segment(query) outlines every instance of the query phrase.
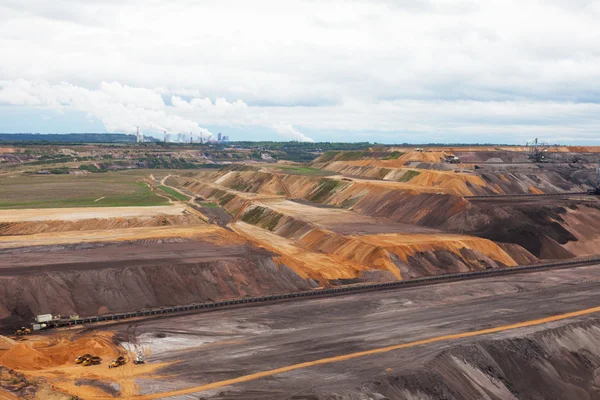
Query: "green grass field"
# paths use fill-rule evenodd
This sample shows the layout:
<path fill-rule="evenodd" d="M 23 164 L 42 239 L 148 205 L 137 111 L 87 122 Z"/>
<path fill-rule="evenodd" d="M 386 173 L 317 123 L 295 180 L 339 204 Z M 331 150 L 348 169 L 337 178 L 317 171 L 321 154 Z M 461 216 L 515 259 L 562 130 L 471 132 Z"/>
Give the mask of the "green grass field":
<path fill-rule="evenodd" d="M 98 174 L 68 175 L 51 175 L 23 174 L 7 175 L 0 177 L 0 209 L 41 208 L 84 207 L 144 206 L 165 205 L 169 204 L 167 199 L 159 196 L 152 191 L 147 184 L 141 181 L 149 172 L 142 170 L 133 170 Z"/>
<path fill-rule="evenodd" d="M 326 171 L 316 168 L 304 166 L 297 166 L 299 167 L 291 166 L 278 166 L 277 168 L 283 171 L 284 173 L 301 175 L 316 176 L 323 176 L 332 175 L 332 172 Z"/>
<path fill-rule="evenodd" d="M 188 201 L 189 197 L 175 190 L 170 187 L 162 185 L 159 185 L 158 188 L 159 188 L 164 192 L 174 198 L 180 201 Z"/>

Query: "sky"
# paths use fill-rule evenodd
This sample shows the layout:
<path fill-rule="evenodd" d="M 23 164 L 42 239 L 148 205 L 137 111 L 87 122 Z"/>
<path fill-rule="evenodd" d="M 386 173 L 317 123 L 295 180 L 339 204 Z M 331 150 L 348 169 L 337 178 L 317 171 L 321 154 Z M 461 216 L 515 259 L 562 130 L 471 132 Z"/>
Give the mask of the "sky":
<path fill-rule="evenodd" d="M 219 131 L 235 140 L 364 141 L 383 143 L 524 143 L 537 137 L 549 143 L 600 145 L 600 0 L 346 0 L 342 1 L 312 0 L 211 0 L 1 0 L 0 5 L 0 132 L 115 132 L 134 133 L 138 125 L 146 135 L 162 136 L 162 130 L 215 136 Z"/>

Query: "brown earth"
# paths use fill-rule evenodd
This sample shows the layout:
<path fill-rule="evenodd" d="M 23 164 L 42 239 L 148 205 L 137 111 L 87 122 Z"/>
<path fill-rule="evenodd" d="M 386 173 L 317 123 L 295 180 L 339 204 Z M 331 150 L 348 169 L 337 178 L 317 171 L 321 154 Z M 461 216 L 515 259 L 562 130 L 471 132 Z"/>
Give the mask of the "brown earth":
<path fill-rule="evenodd" d="M 33 315 L 44 313 L 90 315 L 240 297 L 305 290 L 321 286 L 386 281 L 457 272 L 506 267 L 551 259 L 595 254 L 600 241 L 599 205 L 595 198 L 566 195 L 562 198 L 464 199 L 469 194 L 544 193 L 586 190 L 592 171 L 589 165 L 569 166 L 544 165 L 535 170 L 519 171 L 520 154 L 509 149 L 462 148 L 474 160 L 501 158 L 515 163 L 515 170 L 468 170 L 472 165 L 455 166 L 460 172 L 412 167 L 412 163 L 438 165 L 443 155 L 460 154 L 458 149 L 437 149 L 420 153 L 410 149 L 396 159 L 386 159 L 386 154 L 369 155 L 370 159 L 328 161 L 312 165 L 339 170 L 333 175 L 287 173 L 280 167 L 275 175 L 268 164 L 252 167 L 233 165 L 221 169 L 159 175 L 161 182 L 196 198 L 204 207 L 179 203 L 171 206 L 0 211 L 0 320 L 7 331 L 31 320 Z M 360 336 L 367 335 L 379 345 L 419 339 L 428 329 L 444 332 L 478 329 L 518 320 L 515 310 L 525 310 L 528 316 L 538 318 L 584 303 L 595 307 L 597 275 L 570 275 L 553 272 L 544 284 L 527 284 L 528 276 L 508 278 L 510 296 L 482 282 L 470 284 L 452 294 L 442 287 L 422 288 L 401 299 L 388 297 L 374 303 L 371 293 L 354 302 L 327 300 L 319 305 L 281 310 L 274 319 L 258 318 L 250 330 L 232 336 L 244 322 L 239 319 L 234 327 L 217 318 L 201 322 L 205 331 L 216 329 L 230 341 L 211 349 L 196 341 L 194 351 L 173 352 L 181 343 L 165 341 L 167 360 L 154 351 L 155 361 L 184 362 L 161 373 L 197 382 L 229 378 L 234 364 L 236 371 L 251 372 L 255 361 L 267 369 L 274 366 L 260 354 L 279 354 L 300 361 L 363 349 Z M 344 380 L 334 373 L 337 386 L 307 397 L 313 399 L 374 397 L 401 398 L 478 398 L 481 386 L 490 399 L 509 395 L 515 378 L 501 359 L 516 360 L 553 339 L 533 339 L 537 345 L 521 348 L 508 340 L 498 347 L 450 348 L 451 357 L 434 349 L 419 362 L 402 363 L 388 384 L 372 377 L 374 365 L 368 360 L 363 375 L 358 364 L 344 364 L 357 375 Z M 167 382 L 154 373 L 158 365 L 148 366 L 145 377 L 131 365 L 115 374 L 105 368 L 83 369 L 70 364 L 72 353 L 88 347 L 112 357 L 127 350 L 114 344 L 114 336 L 78 335 L 25 340 L 0 347 L 0 365 L 9 364 L 29 375 L 52 379 L 57 389 L 88 398 L 113 398 L 115 381 L 123 399 L 145 391 L 178 389 L 182 382 Z M 544 375 L 542 366 L 589 379 L 589 373 L 578 360 L 586 355 L 574 347 L 567 353 L 552 353 L 549 346 L 543 351 L 566 359 L 574 369 L 559 363 L 516 369 L 520 374 Z M 291 392 L 304 393 L 317 376 L 304 380 L 293 372 L 294 384 L 275 394 L 250 383 L 240 398 L 278 398 Z M 138 333 L 134 320 L 132 332 L 117 334 L 131 343 L 148 341 L 148 327 Z M 168 334 L 188 329 L 195 319 L 189 314 L 181 324 L 168 323 Z M 267 332 L 266 327 L 278 332 L 254 348 L 254 332 Z M 572 381 L 565 379 L 550 388 L 566 395 Z M 238 392 L 226 390 L 208 394 L 215 398 L 237 398 Z M 577 340 L 567 333 L 559 340 L 596 342 L 587 332 Z M 301 351 L 287 335 L 288 329 L 303 343 Z M 416 301 L 428 307 L 401 314 Z M 233 310 L 224 319 L 239 312 L 250 319 L 251 310 Z M 469 380 L 455 379 L 464 392 L 450 378 L 457 374 Z M 345 334 L 342 345 L 336 343 L 338 332 Z M 203 367 L 186 357 L 196 354 Z M 349 390 L 361 381 L 362 392 Z M 275 353 L 268 346 L 284 343 Z M 480 299 L 500 293 L 500 298 Z M 582 364 L 593 364 L 594 355 Z M 589 393 L 588 386 L 576 395 Z"/>
<path fill-rule="evenodd" d="M 164 397 L 182 392 L 193 398 L 228 400 L 278 399 L 292 397 L 321 400 L 375 398 L 399 400 L 430 399 L 520 399 L 573 398 L 594 399 L 600 332 L 597 313 L 599 269 L 595 266 L 557 271 L 552 271 L 350 296 L 275 304 L 267 307 L 256 307 L 135 322 L 125 322 L 115 328 L 120 339 L 125 342 L 138 341 L 150 350 L 149 362 L 172 363 L 159 373 L 170 378 L 153 377 L 144 381 L 146 399 Z M 307 364 L 298 369 L 223 385 L 214 389 L 199 389 L 206 385 L 275 369 L 297 366 Z M 532 321 L 537 321 L 534 325 L 468 337 L 471 333 Z M 587 307 L 595 307 L 596 312 L 570 317 L 553 322 L 552 317 Z M 377 348 L 421 342 L 421 344 L 380 352 Z M 346 359 L 345 356 L 365 351 L 363 356 Z M 332 358 L 331 363 L 319 364 L 315 361 Z M 440 337 L 449 339 L 432 342 L 427 340 Z"/>
<path fill-rule="evenodd" d="M 337 181 L 303 176 L 283 176 L 280 181 L 263 172 L 227 170 L 220 173 L 203 173 L 190 177 L 175 177 L 168 183 L 182 186 L 198 195 L 222 205 L 226 210 L 243 221 L 287 239 L 286 245 L 280 244 L 273 246 L 273 235 L 255 231 L 246 236 L 257 245 L 278 253 L 292 245 L 295 259 L 305 254 L 306 261 L 285 259 L 284 263 L 292 267 L 299 274 L 324 283 L 341 280 L 363 279 L 366 271 L 384 271 L 397 280 L 403 276 L 414 277 L 445 273 L 516 265 L 513 256 L 523 260 L 533 259 L 525 250 L 512 247 L 510 255 L 492 242 L 484 242 L 479 239 L 448 235 L 448 240 L 438 240 L 439 236 L 415 236 L 412 243 L 404 244 L 410 233 L 436 233 L 436 230 L 421 228 L 412 221 L 403 224 L 391 219 L 370 217 L 331 207 L 320 207 L 314 200 L 326 201 L 328 195 L 335 194 L 322 191 L 322 183 Z M 293 196 L 303 195 L 304 201 L 291 201 L 273 198 L 272 184 L 286 187 Z M 374 195 L 389 185 L 372 187 L 368 184 L 343 181 L 339 181 L 339 187 L 362 191 L 366 188 Z M 335 258 L 334 268 L 313 268 L 314 253 L 323 253 Z M 377 233 L 399 233 L 383 243 L 361 239 Z M 256 197 L 238 196 L 238 189 L 257 191 Z M 257 181 L 244 186 L 240 183 L 253 179 L 253 174 L 257 174 Z M 329 266 L 332 261 L 322 261 Z M 222 185 L 232 185 L 234 189 Z"/>
<path fill-rule="evenodd" d="M 469 172 L 464 172 L 465 165 L 454 165 L 452 169 L 461 168 L 461 171 L 449 171 L 426 169 L 422 169 L 421 164 L 416 167 L 392 167 L 388 164 L 393 160 L 361 160 L 359 161 L 339 161 L 313 164 L 317 167 L 347 176 L 380 179 L 387 181 L 400 181 L 396 188 L 412 189 L 427 192 L 434 188 L 440 192 L 464 196 L 506 194 L 549 193 L 576 192 L 589 190 L 594 179 L 594 167 L 590 165 L 584 173 L 578 169 L 570 169 L 566 167 L 555 170 L 542 169 L 536 166 L 532 172 L 528 165 L 522 170 L 514 168 L 508 172 L 487 167 L 474 170 L 471 164 Z"/>
<path fill-rule="evenodd" d="M 35 315 L 48 313 L 67 315 L 71 314 L 90 315 L 138 310 L 142 308 L 186 304 L 220 299 L 288 292 L 311 289 L 315 284 L 302 278 L 289 268 L 274 262 L 271 254 L 243 244 L 227 243 L 218 244 L 207 237 L 181 243 L 162 240 L 136 243 L 108 244 L 96 249 L 94 244 L 83 248 L 49 249 L 44 248 L 3 254 L 0 270 L 0 317 L 5 325 L 14 322 L 15 326 L 30 319 Z M 233 237 L 233 233 L 224 231 L 228 236 Z"/>
<path fill-rule="evenodd" d="M 571 198 L 544 200 L 530 199 L 470 201 L 457 196 L 442 194 L 420 193 L 415 190 L 404 190 L 396 186 L 377 184 L 365 180 L 282 175 L 281 181 L 294 197 L 313 204 L 345 208 L 356 213 L 393 222 L 382 226 L 400 223 L 405 226 L 396 228 L 401 231 L 409 225 L 424 226 L 454 232 L 469 233 L 503 243 L 520 245 L 523 249 L 510 246 L 511 258 L 523 261 L 537 258 L 571 258 L 574 254 L 570 249 L 578 246 L 588 254 L 593 251 L 595 236 L 588 239 L 585 233 L 576 234 L 575 221 L 571 227 L 557 213 L 550 210 L 546 204 L 557 202 L 575 206 L 582 204 L 581 213 L 584 219 L 594 215 L 594 199 Z M 333 221 L 339 221 L 346 217 L 343 213 L 324 215 L 325 211 L 316 210 L 309 212 L 308 208 L 274 200 L 260 200 L 262 196 L 273 196 L 273 185 L 282 184 L 265 173 L 251 170 L 239 171 L 231 170 L 227 171 L 204 173 L 187 177 L 174 178 L 172 184 L 184 186 L 205 198 L 214 199 L 233 215 L 237 214 L 244 203 L 249 201 L 268 203 L 280 214 L 293 213 L 294 217 L 336 232 L 344 228 L 334 227 Z M 269 228 L 275 222 L 275 216 L 262 221 L 263 228 Z M 505 185 L 513 185 L 511 174 L 501 177 Z M 369 225 L 360 216 L 357 225 Z M 535 187 L 530 186 L 522 190 L 537 192 Z M 443 262 L 433 257 L 430 262 L 436 263 Z M 350 226 L 348 222 L 339 226 Z M 247 193 L 242 198 L 239 193 Z M 378 233 L 376 227 L 372 233 Z M 346 214 L 349 221 L 351 214 Z M 247 197 L 252 193 L 255 197 Z"/>
<path fill-rule="evenodd" d="M 165 215 L 153 216 L 82 219 L 74 221 L 68 220 L 58 220 L 15 222 L 0 222 L 0 236 L 32 235 L 41 233 L 62 232 L 99 231 L 148 227 L 185 226 L 203 224 L 204 220 L 197 215 L 190 212 L 185 212 L 180 215 Z"/>

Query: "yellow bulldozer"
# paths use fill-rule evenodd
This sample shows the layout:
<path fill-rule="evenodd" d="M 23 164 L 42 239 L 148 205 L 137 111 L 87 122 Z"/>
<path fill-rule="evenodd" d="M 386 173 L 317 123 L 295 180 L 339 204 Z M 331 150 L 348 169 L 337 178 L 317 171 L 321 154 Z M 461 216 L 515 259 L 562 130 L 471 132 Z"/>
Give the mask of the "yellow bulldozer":
<path fill-rule="evenodd" d="M 123 365 L 126 364 L 127 361 L 126 361 L 125 357 L 121 356 L 111 362 L 108 367 L 111 368 L 115 368 Z"/>
<path fill-rule="evenodd" d="M 15 331 L 15 335 L 18 336 L 28 335 L 31 334 L 31 329 L 25 327 L 21 327 L 21 328 Z"/>

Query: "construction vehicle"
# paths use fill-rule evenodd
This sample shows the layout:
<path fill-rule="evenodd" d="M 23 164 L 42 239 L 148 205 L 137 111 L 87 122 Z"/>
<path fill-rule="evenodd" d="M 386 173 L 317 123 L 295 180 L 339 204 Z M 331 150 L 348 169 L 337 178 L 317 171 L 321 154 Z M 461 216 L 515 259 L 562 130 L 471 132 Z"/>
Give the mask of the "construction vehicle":
<path fill-rule="evenodd" d="M 537 138 L 532 142 L 526 144 L 528 154 L 528 158 L 534 163 L 546 163 L 550 161 L 547 156 L 548 148 L 548 144 L 543 142 L 539 142 Z"/>
<path fill-rule="evenodd" d="M 135 360 L 134 359 L 134 364 L 136 365 L 145 364 L 145 362 L 141 353 L 138 353 Z"/>
<path fill-rule="evenodd" d="M 111 362 L 108 367 L 111 368 L 115 368 L 123 365 L 126 364 L 126 360 L 125 357 L 121 356 Z"/>
<path fill-rule="evenodd" d="M 18 336 L 28 335 L 31 334 L 31 329 L 25 327 L 21 327 L 21 328 L 15 331 L 15 335 Z"/>
<path fill-rule="evenodd" d="M 77 364 L 81 364 L 86 360 L 92 358 L 92 355 L 90 354 L 84 354 L 86 355 L 79 356 L 75 359 L 75 363 Z"/>
<path fill-rule="evenodd" d="M 97 356 L 93 356 L 89 358 L 84 360 L 82 364 L 85 366 L 98 365 L 102 362 L 101 358 Z"/>
<path fill-rule="evenodd" d="M 447 163 L 457 164 L 461 162 L 460 158 L 456 156 L 452 155 L 444 155 L 444 161 Z"/>

